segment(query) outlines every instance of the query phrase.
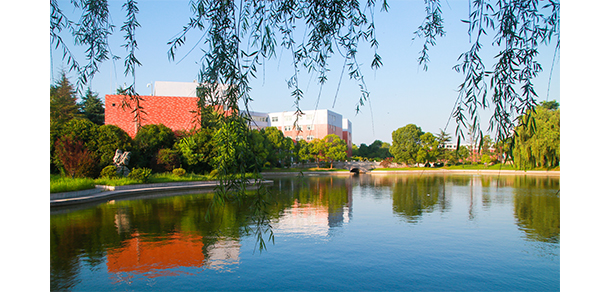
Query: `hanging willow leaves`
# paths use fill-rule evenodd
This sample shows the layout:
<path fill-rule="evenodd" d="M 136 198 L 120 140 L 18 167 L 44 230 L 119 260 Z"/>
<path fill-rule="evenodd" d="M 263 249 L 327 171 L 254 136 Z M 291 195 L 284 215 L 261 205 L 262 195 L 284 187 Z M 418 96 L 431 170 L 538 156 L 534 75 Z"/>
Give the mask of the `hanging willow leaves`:
<path fill-rule="evenodd" d="M 304 95 L 299 79 L 300 72 L 315 75 L 320 88 L 327 82 L 331 56 L 338 54 L 344 59 L 342 71 L 347 70 L 349 78 L 357 82 L 360 90 L 356 105 L 357 112 L 371 99 L 358 59 L 358 46 L 365 42 L 374 50 L 370 66 L 374 70 L 382 67 L 382 58 L 379 52 L 374 18 L 376 10 L 388 12 L 389 8 L 387 1 L 367 0 L 191 0 L 190 4 L 191 16 L 182 30 L 168 42 L 168 58 L 174 61 L 178 50 L 186 43 L 187 37 L 194 33 L 201 41 L 201 68 L 199 73 L 198 112 L 202 116 L 211 109 L 222 112 L 214 126 L 219 128 L 220 156 L 227 160 L 218 163 L 222 183 L 218 193 L 227 198 L 244 192 L 247 181 L 243 175 L 247 169 L 245 159 L 240 159 L 240 149 L 249 152 L 247 128 L 240 123 L 251 119 L 248 114 L 241 118 L 239 104 L 243 102 L 247 114 L 250 101 L 250 80 L 257 77 L 259 67 L 268 59 L 275 57 L 277 50 L 285 50 L 290 53 L 294 70 L 288 81 L 297 115 L 301 114 L 300 103 Z M 470 38 L 475 37 L 469 50 L 461 54 L 454 69 L 464 76 L 452 114 L 457 123 L 456 134 L 460 143 L 464 128 L 474 130 L 481 137 L 479 112 L 484 109 L 493 108 L 494 112 L 490 121 L 490 130 L 495 131 L 500 140 L 510 134 L 518 122 L 517 118 L 535 108 L 537 95 L 533 86 L 533 80 L 543 69 L 537 61 L 539 45 L 550 44 L 555 38 L 559 49 L 559 1 L 553 0 L 542 6 L 538 0 L 470 0 L 468 4 L 471 9 L 466 21 Z M 108 38 L 113 32 L 107 0 L 70 0 L 73 9 L 83 12 L 77 22 L 69 21 L 56 0 L 50 0 L 50 30 L 51 44 L 62 52 L 70 70 L 78 72 L 78 89 L 90 81 L 98 71 L 101 63 L 110 58 L 117 59 L 110 52 Z M 131 108 L 136 122 L 141 125 L 145 112 L 140 103 L 142 99 L 135 90 L 136 77 L 135 68 L 141 65 L 135 55 L 137 47 L 135 31 L 139 26 L 136 17 L 138 10 L 136 0 L 126 0 L 123 6 L 127 13 L 121 31 L 125 33 L 125 74 L 133 78 L 131 85 L 122 90 L 125 95 L 123 105 Z M 445 35 L 441 0 L 424 0 L 425 19 L 415 32 L 415 37 L 425 40 L 417 60 L 426 70 L 430 61 L 430 47 L 437 45 L 437 39 Z M 85 62 L 82 66 L 59 35 L 68 29 L 77 44 L 85 47 Z M 498 48 L 493 65 L 487 66 L 481 54 L 488 36 L 492 38 L 491 45 Z M 202 126 L 207 122 L 200 116 L 199 121 Z M 381 1 L 381 8 L 375 7 Z"/>

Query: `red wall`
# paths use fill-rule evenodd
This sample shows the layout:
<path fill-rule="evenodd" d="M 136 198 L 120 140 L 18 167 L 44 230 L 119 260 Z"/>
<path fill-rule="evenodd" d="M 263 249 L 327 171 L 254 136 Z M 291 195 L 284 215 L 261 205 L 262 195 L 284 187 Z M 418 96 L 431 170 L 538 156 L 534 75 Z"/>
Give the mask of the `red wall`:
<path fill-rule="evenodd" d="M 197 110 L 197 98 L 193 97 L 159 96 L 141 96 L 144 100 L 141 105 L 147 114 L 143 115 L 144 119 L 142 122 L 142 126 L 150 124 L 162 124 L 168 127 L 174 131 L 181 130 L 189 130 L 193 128 L 197 128 L 198 124 L 194 123 L 196 116 L 190 111 Z M 132 110 L 126 107 L 122 110 L 121 105 L 124 95 L 106 95 L 105 100 L 105 124 L 109 124 L 116 125 L 124 130 L 133 138 L 136 134 L 136 124 L 133 120 Z"/>

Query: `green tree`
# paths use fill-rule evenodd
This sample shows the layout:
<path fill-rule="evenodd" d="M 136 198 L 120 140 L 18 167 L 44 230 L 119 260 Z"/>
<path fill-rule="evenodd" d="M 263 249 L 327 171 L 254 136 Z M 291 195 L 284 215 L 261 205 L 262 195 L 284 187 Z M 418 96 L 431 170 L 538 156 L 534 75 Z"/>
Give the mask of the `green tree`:
<path fill-rule="evenodd" d="M 133 139 L 122 129 L 115 125 L 101 125 L 97 131 L 97 148 L 96 150 L 97 154 L 100 158 L 100 168 L 113 164 L 113 160 L 116 150 L 119 149 L 123 151 L 129 151 L 131 152 L 135 150 Z"/>
<path fill-rule="evenodd" d="M 399 128 L 392 132 L 392 144 L 390 148 L 390 152 L 395 158 L 396 162 L 403 162 L 409 164 L 416 163 L 417 161 L 418 153 L 422 146 L 420 137 L 424 134 L 420 128 L 414 124 L 409 124 L 404 127 Z"/>
<path fill-rule="evenodd" d="M 252 153 L 252 159 L 253 161 L 249 164 L 258 171 L 262 170 L 262 168 L 267 162 L 267 158 L 269 154 L 268 142 L 263 134 L 258 130 L 251 130 L 249 133 L 249 137 Z"/>
<path fill-rule="evenodd" d="M 78 116 L 78 106 L 76 102 L 76 92 L 66 75 L 66 71 L 62 71 L 60 78 L 55 85 L 51 86 L 50 91 L 50 114 L 51 130 L 55 129 Z"/>
<path fill-rule="evenodd" d="M 91 92 L 91 88 L 87 88 L 85 95 L 81 98 L 81 102 L 79 104 L 79 109 L 82 116 L 89 120 L 98 125 L 103 125 L 105 121 L 105 111 L 103 103 L 98 96 L 98 93 Z"/>
<path fill-rule="evenodd" d="M 132 156 L 132 161 L 135 161 L 134 166 L 137 165 L 141 167 L 153 168 L 153 165 L 159 150 L 165 148 L 172 148 L 175 142 L 175 133 L 169 128 L 162 124 L 153 124 L 149 125 L 146 125 L 140 128 L 134 139 L 134 143 L 138 151 L 136 157 Z"/>
<path fill-rule="evenodd" d="M 54 147 L 58 145 L 56 143 L 60 138 L 65 137 L 70 138 L 70 141 L 78 141 L 83 143 L 83 147 L 87 148 L 88 154 L 92 156 L 92 160 L 98 162 L 99 158 L 98 147 L 99 147 L 98 134 L 99 126 L 86 119 L 80 118 L 75 118 L 62 125 L 61 127 L 55 134 L 51 136 L 52 141 L 51 156 L 52 162 L 58 170 L 64 169 L 62 160 L 59 158 L 57 150 L 59 150 Z M 101 170 L 97 165 L 93 165 L 92 176 L 96 176 Z"/>
<path fill-rule="evenodd" d="M 309 150 L 310 144 L 304 140 L 300 140 L 295 143 L 295 150 L 294 148 L 295 154 L 295 159 L 297 163 L 303 163 L 311 160 L 312 158 Z"/>
<path fill-rule="evenodd" d="M 333 161 L 347 160 L 347 146 L 345 141 L 335 134 L 331 134 L 324 137 L 322 141 L 323 141 L 323 148 L 322 153 L 325 158 L 330 164 L 330 168 L 333 168 Z"/>
<path fill-rule="evenodd" d="M 535 110 L 520 118 L 521 125 L 516 130 L 514 136 L 513 157 L 515 166 L 521 169 L 530 169 L 538 167 L 551 168 L 559 166 L 560 158 L 560 110 L 556 102 L 542 103 Z M 528 118 L 528 114 L 531 114 L 533 121 Z"/>
<path fill-rule="evenodd" d="M 420 136 L 421 147 L 418 151 L 417 162 L 425 164 L 427 163 L 436 162 L 439 155 L 439 142 L 437 138 L 432 133 L 426 132 Z"/>
<path fill-rule="evenodd" d="M 193 132 L 176 142 L 175 147 L 180 153 L 182 159 L 183 167 L 190 172 L 200 173 L 202 174 L 213 170 L 213 159 L 216 155 L 215 145 L 213 140 L 214 134 L 214 130 L 206 128 L 202 128 Z"/>
<path fill-rule="evenodd" d="M 445 147 L 445 146 L 451 142 L 451 137 L 448 133 L 441 129 L 439 129 L 440 132 L 436 135 L 436 139 L 437 139 L 439 143 L 439 147 L 438 160 L 439 160 L 445 163 L 449 161 L 450 157 L 450 150 Z"/>
<path fill-rule="evenodd" d="M 274 127 L 268 127 L 261 131 L 261 132 L 268 142 L 267 147 L 268 157 L 267 161 L 271 163 L 271 166 L 276 167 L 282 167 L 290 162 L 291 152 L 294 143 L 291 139 L 284 136 L 283 132 L 278 129 Z"/>

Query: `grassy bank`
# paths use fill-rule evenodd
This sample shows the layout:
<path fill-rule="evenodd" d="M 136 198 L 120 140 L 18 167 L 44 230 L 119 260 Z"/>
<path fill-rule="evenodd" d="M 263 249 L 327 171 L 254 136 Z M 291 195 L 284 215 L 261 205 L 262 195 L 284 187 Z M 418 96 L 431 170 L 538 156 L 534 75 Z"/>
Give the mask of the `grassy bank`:
<path fill-rule="evenodd" d="M 75 191 L 90 189 L 94 189 L 96 185 L 120 186 L 138 184 L 142 184 L 142 182 L 140 181 L 124 177 L 111 179 L 105 178 L 91 179 L 93 178 L 77 178 L 63 177 L 59 175 L 50 175 L 50 192 L 53 193 Z M 146 183 L 158 183 L 179 182 L 202 181 L 216 180 L 216 177 L 208 175 L 203 175 L 190 173 L 183 176 L 177 176 L 171 173 L 157 173 L 151 175 Z M 246 174 L 246 178 L 257 178 L 254 174 Z"/>

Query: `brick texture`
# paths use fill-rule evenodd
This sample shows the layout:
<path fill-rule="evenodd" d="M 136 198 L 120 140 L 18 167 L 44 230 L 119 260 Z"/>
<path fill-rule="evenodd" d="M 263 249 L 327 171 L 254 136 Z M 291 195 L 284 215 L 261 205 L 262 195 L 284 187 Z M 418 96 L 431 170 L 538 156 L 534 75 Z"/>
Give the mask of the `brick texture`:
<path fill-rule="evenodd" d="M 168 127 L 174 131 L 187 130 L 200 127 L 196 122 L 196 115 L 192 111 L 197 110 L 197 98 L 191 97 L 163 96 L 141 96 L 144 100 L 141 105 L 147 114 L 143 115 L 144 119 L 142 126 L 150 124 L 162 124 Z M 124 96 L 120 95 L 105 95 L 105 123 L 115 125 L 124 129 L 133 139 L 137 133 L 136 124 L 133 120 L 132 110 L 126 107 L 123 109 L 121 105 Z"/>

